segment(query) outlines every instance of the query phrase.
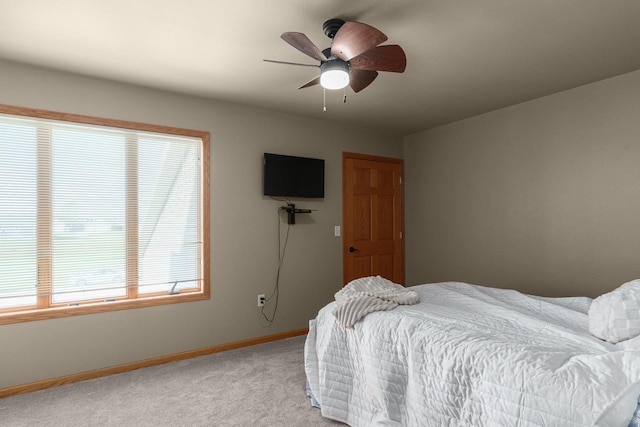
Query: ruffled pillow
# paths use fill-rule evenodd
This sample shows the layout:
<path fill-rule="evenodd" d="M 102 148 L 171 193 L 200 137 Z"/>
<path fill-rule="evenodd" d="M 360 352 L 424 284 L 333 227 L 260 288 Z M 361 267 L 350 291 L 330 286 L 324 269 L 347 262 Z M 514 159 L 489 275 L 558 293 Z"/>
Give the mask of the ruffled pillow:
<path fill-rule="evenodd" d="M 603 340 L 613 343 L 617 343 L 640 335 L 640 278 L 626 283 L 613 291 L 602 295 L 593 300 L 588 313 L 589 323 L 589 330 L 591 334 Z"/>

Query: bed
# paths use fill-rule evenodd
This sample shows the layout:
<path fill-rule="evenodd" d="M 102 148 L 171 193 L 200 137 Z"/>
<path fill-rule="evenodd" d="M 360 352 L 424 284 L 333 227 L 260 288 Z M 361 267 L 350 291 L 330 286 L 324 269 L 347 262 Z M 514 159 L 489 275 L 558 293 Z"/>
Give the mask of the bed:
<path fill-rule="evenodd" d="M 414 286 L 407 289 L 418 293 L 419 303 L 412 305 L 400 305 L 390 310 L 370 312 L 349 327 L 340 326 L 333 314 L 337 301 L 326 305 L 311 322 L 305 346 L 305 367 L 310 398 L 320 407 L 323 416 L 353 426 L 491 426 L 518 427 L 551 426 L 555 427 L 592 426 L 627 427 L 637 409 L 640 392 L 640 336 L 613 344 L 595 337 L 589 332 L 588 313 L 592 302 L 590 298 L 546 298 L 527 295 L 516 291 L 483 287 L 464 283 L 449 282 Z"/>

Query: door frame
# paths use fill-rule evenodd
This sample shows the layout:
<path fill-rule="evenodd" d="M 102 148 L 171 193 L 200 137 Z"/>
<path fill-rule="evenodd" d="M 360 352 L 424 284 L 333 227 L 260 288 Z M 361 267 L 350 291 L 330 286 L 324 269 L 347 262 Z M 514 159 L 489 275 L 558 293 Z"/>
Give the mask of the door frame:
<path fill-rule="evenodd" d="M 342 231 L 343 267 L 343 286 L 347 284 L 347 265 L 349 253 L 348 251 L 349 245 L 346 238 L 347 232 L 346 228 L 350 223 L 347 219 L 347 204 L 346 179 L 346 159 L 362 160 L 387 163 L 398 164 L 400 167 L 400 227 L 400 238 L 401 242 L 400 247 L 402 263 L 402 283 L 404 286 L 405 272 L 404 241 L 405 241 L 404 222 L 404 161 L 403 159 L 348 152 L 343 152 L 342 155 L 342 202 L 343 208 L 342 221 L 343 233 Z"/>

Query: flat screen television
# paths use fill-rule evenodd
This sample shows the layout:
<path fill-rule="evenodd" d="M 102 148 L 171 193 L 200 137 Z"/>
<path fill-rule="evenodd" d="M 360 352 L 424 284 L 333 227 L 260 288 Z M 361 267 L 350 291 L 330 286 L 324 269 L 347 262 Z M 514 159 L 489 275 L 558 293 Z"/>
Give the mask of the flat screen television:
<path fill-rule="evenodd" d="M 263 195 L 268 196 L 292 197 L 311 198 L 324 198 L 324 160 L 320 159 L 292 156 L 268 153 L 264 153 L 263 184 Z"/>

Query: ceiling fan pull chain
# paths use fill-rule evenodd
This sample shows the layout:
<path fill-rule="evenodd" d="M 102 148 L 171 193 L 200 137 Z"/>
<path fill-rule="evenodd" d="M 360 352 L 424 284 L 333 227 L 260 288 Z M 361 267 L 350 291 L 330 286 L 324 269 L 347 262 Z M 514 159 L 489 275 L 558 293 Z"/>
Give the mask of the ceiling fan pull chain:
<path fill-rule="evenodd" d="M 345 86 L 343 94 L 343 103 L 346 103 L 346 98 L 347 100 L 346 93 L 346 86 Z"/>
<path fill-rule="evenodd" d="M 327 89 L 323 88 L 323 112 L 325 112 L 327 111 L 326 106 L 326 90 Z"/>

